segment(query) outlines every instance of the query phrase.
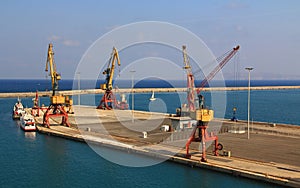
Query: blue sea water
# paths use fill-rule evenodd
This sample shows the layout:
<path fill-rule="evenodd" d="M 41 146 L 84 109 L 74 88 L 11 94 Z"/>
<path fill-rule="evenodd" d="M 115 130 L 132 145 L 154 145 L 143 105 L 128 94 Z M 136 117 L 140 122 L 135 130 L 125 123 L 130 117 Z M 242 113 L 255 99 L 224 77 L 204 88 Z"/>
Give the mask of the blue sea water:
<path fill-rule="evenodd" d="M 0 98 L 0 164 L 1 168 L 0 175 L 0 183 L 1 187 L 147 187 L 246 187 L 277 187 L 272 184 L 247 179 L 207 170 L 188 167 L 170 162 L 161 163 L 153 166 L 136 168 L 121 166 L 110 162 L 99 156 L 86 144 L 73 141 L 36 133 L 25 133 L 21 130 L 16 121 L 12 120 L 11 116 L 12 106 L 16 102 L 17 98 Z M 300 125 L 298 115 L 300 103 L 299 98 L 300 90 L 278 90 L 274 91 L 251 91 L 252 107 L 252 118 L 256 121 L 278 122 L 289 123 Z M 226 117 L 230 118 L 232 113 L 231 110 L 233 106 L 238 106 L 238 111 L 237 115 L 240 120 L 246 117 L 247 90 L 237 92 L 228 92 L 226 97 L 227 103 Z M 39 87 L 46 86 L 48 82 L 36 81 L 34 86 L 30 80 L 20 81 L 16 81 L 16 85 L 11 85 L 11 81 L 5 81 L 1 80 L 1 92 L 28 91 L 35 91 Z M 156 97 L 160 99 L 166 104 L 166 111 L 172 114 L 180 104 L 180 98 L 185 98 L 185 93 L 176 94 L 168 93 L 157 93 Z M 146 110 L 150 108 L 156 109 L 155 105 L 151 106 L 148 100 L 151 94 L 135 94 L 135 109 Z M 81 97 L 81 103 L 86 104 L 94 105 L 98 103 L 101 96 L 86 95 Z M 109 150 L 113 156 L 123 158 L 128 157 L 128 153 L 123 153 L 119 151 Z M 25 106 L 32 107 L 32 102 L 31 98 L 23 98 L 22 102 Z M 149 160 L 145 157 L 141 156 L 129 155 L 137 160 Z M 46 104 L 50 102 L 48 98 L 42 97 L 40 102 Z M 69 88 L 72 83 L 71 81 L 65 86 L 62 84 L 61 88 Z M 203 93 L 205 94 L 209 104 L 210 93 Z M 128 95 L 129 105 L 132 96 Z M 74 96 L 74 102 L 78 101 Z"/>
<path fill-rule="evenodd" d="M 98 155 L 86 144 L 56 137 L 35 133 L 24 133 L 17 124 L 11 117 L 11 106 L 17 99 L 0 99 L 0 104 L 1 108 L 0 115 L 0 163 L 1 167 L 0 176 L 0 183 L 1 187 L 28 187 L 32 188 L 37 187 L 122 187 L 143 187 L 147 188 L 158 187 L 247 187 L 273 187 L 274 185 L 248 179 L 236 177 L 208 170 L 193 168 L 169 162 L 164 162 L 153 166 L 136 168 L 122 166 L 109 162 Z M 130 154 L 108 149 L 112 156 L 123 158 L 130 156 L 135 158 L 135 160 L 149 160 L 144 156 L 134 156 Z M 29 103 L 29 101 L 24 100 L 25 103 Z"/>
<path fill-rule="evenodd" d="M 7 92 L 29 92 L 38 90 L 40 91 L 51 90 L 51 84 L 49 79 L 25 79 L 21 80 L 17 79 L 0 79 L 0 93 Z M 140 80 L 135 82 L 134 85 L 135 88 L 165 88 L 186 87 L 186 80 L 178 80 L 168 81 L 156 79 L 157 80 Z M 300 86 L 300 80 L 251 80 L 251 86 Z M 225 86 L 230 87 L 243 87 L 248 86 L 248 80 L 238 80 L 214 81 L 214 80 L 209 83 L 215 87 L 223 87 L 225 82 Z M 98 81 L 90 80 L 80 80 L 80 89 L 92 89 L 100 87 L 100 83 L 105 82 L 102 80 L 96 80 Z M 59 90 L 68 90 L 72 89 L 74 84 L 74 89 L 77 89 L 78 84 L 77 80 L 61 80 L 59 83 Z M 114 85 L 120 88 L 131 88 L 131 80 L 117 80 Z M 194 85 L 198 86 L 201 82 L 196 80 Z"/>

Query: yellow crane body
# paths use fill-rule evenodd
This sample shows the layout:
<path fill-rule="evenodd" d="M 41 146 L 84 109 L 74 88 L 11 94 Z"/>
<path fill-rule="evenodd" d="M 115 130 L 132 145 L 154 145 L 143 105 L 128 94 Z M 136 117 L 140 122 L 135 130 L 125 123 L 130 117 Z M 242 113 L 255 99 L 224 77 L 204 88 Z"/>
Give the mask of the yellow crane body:
<path fill-rule="evenodd" d="M 106 74 L 106 81 L 105 83 L 100 85 L 100 88 L 103 90 L 112 90 L 113 88 L 113 80 L 115 68 L 115 64 L 117 60 L 118 66 L 122 65 L 120 63 L 119 55 L 117 50 L 114 46 L 113 49 L 109 63 L 107 68 L 103 73 L 105 76 Z"/>
<path fill-rule="evenodd" d="M 214 115 L 214 111 L 213 110 L 205 109 L 197 109 L 197 110 L 190 112 L 190 116 L 191 118 L 196 120 L 199 121 L 205 122 L 209 122 L 213 119 Z"/>

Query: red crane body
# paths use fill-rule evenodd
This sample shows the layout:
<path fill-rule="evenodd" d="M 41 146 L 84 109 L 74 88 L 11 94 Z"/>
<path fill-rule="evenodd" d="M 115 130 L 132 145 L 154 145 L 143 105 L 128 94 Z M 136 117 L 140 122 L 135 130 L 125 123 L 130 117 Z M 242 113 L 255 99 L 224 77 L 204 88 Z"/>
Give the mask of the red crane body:
<path fill-rule="evenodd" d="M 185 71 L 186 69 L 187 75 L 187 99 L 189 111 L 194 111 L 195 109 L 195 102 L 194 87 L 195 89 L 194 80 L 194 76 L 192 72 L 191 67 L 189 60 L 189 58 L 186 51 L 186 46 L 182 46 L 183 51 L 184 67 Z"/>

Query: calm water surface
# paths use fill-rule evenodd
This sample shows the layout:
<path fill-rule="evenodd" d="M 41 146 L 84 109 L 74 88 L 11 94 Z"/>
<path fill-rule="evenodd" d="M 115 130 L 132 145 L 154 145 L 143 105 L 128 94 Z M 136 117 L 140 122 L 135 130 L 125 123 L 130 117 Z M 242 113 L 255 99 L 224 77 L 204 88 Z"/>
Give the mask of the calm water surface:
<path fill-rule="evenodd" d="M 154 166 L 138 168 L 126 167 L 111 163 L 98 155 L 91 149 L 86 144 L 36 133 L 26 133 L 21 130 L 16 121 L 13 121 L 11 117 L 11 107 L 17 99 L 0 99 L 0 104 L 1 108 L 0 115 L 0 162 L 1 168 L 0 175 L 1 187 L 150 187 L 234 187 L 272 187 L 273 185 L 247 179 L 234 177 L 228 175 L 207 170 L 197 169 L 169 162 L 165 162 Z M 116 151 L 110 150 L 111 154 L 122 158 L 129 154 Z M 138 156 L 131 156 L 138 160 L 148 160 L 146 157 Z M 25 98 L 23 103 L 27 104 Z"/>
<path fill-rule="evenodd" d="M 0 164 L 1 168 L 0 175 L 0 183 L 1 187 L 147 187 L 240 187 L 278 187 L 274 185 L 248 179 L 235 177 L 229 175 L 207 170 L 193 168 L 169 162 L 165 162 L 154 166 L 137 168 L 121 166 L 110 162 L 97 155 L 87 144 L 36 133 L 24 133 L 17 124 L 17 122 L 12 120 L 11 113 L 12 108 L 17 99 L 15 98 L 0 99 Z M 276 91 L 253 91 L 251 94 L 252 119 L 255 121 L 260 121 L 295 124 L 300 125 L 300 120 L 298 114 L 300 106 L 300 90 L 280 90 Z M 156 97 L 162 99 L 158 103 L 149 104 L 150 93 L 135 95 L 135 109 L 144 110 L 160 110 L 157 106 L 161 105 L 162 100 L 166 106 L 164 110 L 169 113 L 174 113 L 176 109 L 185 98 L 185 93 L 176 94 L 166 93 L 157 93 Z M 227 92 L 226 99 L 227 107 L 224 115 L 216 110 L 216 116 L 228 118 L 232 117 L 232 107 L 238 107 L 237 115 L 239 119 L 246 119 L 247 102 L 247 91 L 240 91 L 238 92 Z M 92 96 L 86 95 L 81 97 L 81 104 L 97 105 L 101 95 Z M 117 151 L 106 149 L 114 157 L 126 158 L 129 154 Z M 32 99 L 21 99 L 24 106 L 32 107 Z M 153 160 L 142 156 L 130 155 L 135 160 Z M 49 102 L 49 98 L 41 98 L 40 102 L 47 105 Z M 205 93 L 207 100 L 207 105 L 210 105 L 210 93 Z M 127 96 L 129 104 L 131 104 L 131 95 Z M 20 87 L 27 87 L 23 82 Z M 78 101 L 74 96 L 74 103 Z M 31 87 L 30 91 L 36 90 Z M 37 82 L 37 87 L 41 87 Z"/>

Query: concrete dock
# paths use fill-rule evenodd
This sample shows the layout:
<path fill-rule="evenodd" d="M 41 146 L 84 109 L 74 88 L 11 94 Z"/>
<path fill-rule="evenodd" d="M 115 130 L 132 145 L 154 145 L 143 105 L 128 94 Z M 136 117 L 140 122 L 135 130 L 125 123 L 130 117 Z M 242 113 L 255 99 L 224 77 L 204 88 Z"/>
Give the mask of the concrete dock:
<path fill-rule="evenodd" d="M 300 187 L 300 146 L 298 143 L 300 136 L 300 127 L 285 125 L 278 125 L 274 126 L 267 123 L 254 123 L 251 132 L 249 141 L 246 133 L 233 134 L 231 130 L 244 129 L 246 125 L 245 122 L 232 122 L 228 120 L 219 119 L 215 119 L 209 126 L 213 128 L 221 125 L 218 136 L 220 141 L 223 145 L 225 150 L 231 152 L 231 157 L 223 156 L 220 150 L 220 156 L 208 155 L 208 162 L 204 163 L 200 161 L 201 154 L 197 143 L 192 143 L 191 160 L 184 157 L 185 152 L 184 145 L 190 133 L 189 130 L 175 133 L 161 131 L 161 125 L 167 125 L 171 122 L 169 114 L 164 114 L 138 111 L 134 111 L 133 116 L 131 110 L 115 110 L 111 111 L 97 110 L 93 107 L 83 106 L 74 106 L 75 115 L 70 115 L 71 128 L 59 125 L 59 119 L 51 119 L 51 129 L 42 126 L 38 126 L 39 132 L 47 134 L 103 146 L 121 150 L 131 153 L 135 153 L 163 159 L 191 166 L 209 169 L 224 172 L 238 176 L 245 177 L 291 187 Z M 42 116 L 36 118 L 37 123 L 42 123 Z M 147 139 L 142 136 L 143 131 L 147 131 Z M 206 152 L 212 153 L 211 146 Z M 173 136 L 179 138 L 173 142 Z"/>

